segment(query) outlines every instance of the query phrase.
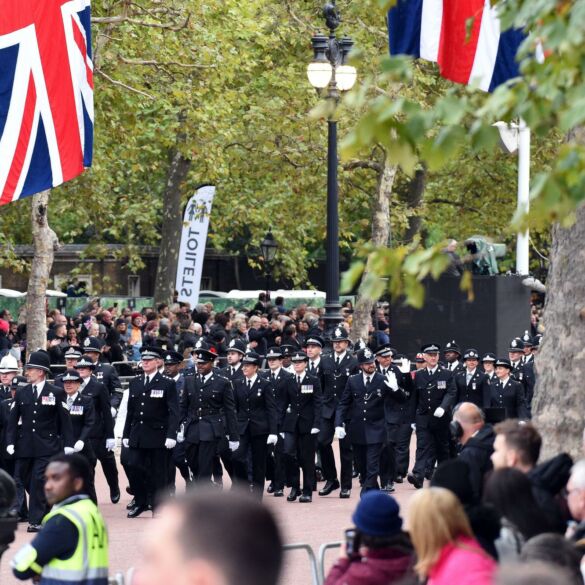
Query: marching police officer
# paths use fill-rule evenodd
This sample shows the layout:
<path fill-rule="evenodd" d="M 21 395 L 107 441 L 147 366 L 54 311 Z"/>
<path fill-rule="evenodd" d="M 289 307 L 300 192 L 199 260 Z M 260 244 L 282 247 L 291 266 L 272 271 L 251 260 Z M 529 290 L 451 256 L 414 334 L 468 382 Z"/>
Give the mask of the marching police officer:
<path fill-rule="evenodd" d="M 16 358 L 8 353 L 0 361 L 0 401 L 11 398 L 12 396 L 12 381 L 20 372 Z"/>
<path fill-rule="evenodd" d="M 357 352 L 357 362 L 361 368 L 361 373 L 350 376 L 347 382 L 336 412 L 336 437 L 343 440 L 347 435 L 352 444 L 360 474 L 362 478 L 362 494 L 370 490 L 379 489 L 378 478 L 380 471 L 380 460 L 383 448 L 387 440 L 385 413 L 385 404 L 392 394 L 401 392 L 396 378 L 393 372 L 388 372 L 386 378 L 376 371 L 375 356 L 368 347 Z M 345 421 L 350 421 L 346 432 L 344 426 Z"/>
<path fill-rule="evenodd" d="M 70 345 L 64 352 L 65 363 L 66 369 L 75 369 L 78 360 L 81 358 L 83 354 L 79 346 Z M 64 387 L 63 384 L 62 379 L 65 374 L 64 372 L 56 376 L 54 380 L 54 384 L 62 388 Z"/>
<path fill-rule="evenodd" d="M 180 406 L 180 417 L 183 429 L 178 438 L 186 444 L 187 459 L 195 482 L 203 483 L 212 481 L 213 460 L 217 453 L 220 440 L 228 434 L 229 440 L 229 448 L 232 453 L 239 448 L 239 442 L 233 393 L 231 381 L 212 370 L 217 354 L 201 346 L 196 352 L 197 375 L 186 377 L 183 397 Z"/>
<path fill-rule="evenodd" d="M 436 460 L 439 463 L 449 458 L 449 427 L 451 408 L 455 405 L 456 391 L 452 372 L 438 364 L 440 345 L 433 343 L 423 345 L 421 351 L 425 357 L 426 367 L 415 372 L 414 385 L 416 411 L 415 418 L 417 443 L 415 464 L 412 471 L 407 477 L 408 481 L 418 489 L 422 487 L 425 475 L 430 476 Z"/>
<path fill-rule="evenodd" d="M 312 503 L 312 493 L 316 480 L 315 470 L 316 436 L 320 430 L 322 411 L 322 394 L 321 385 L 318 377 L 307 373 L 308 354 L 302 351 L 296 351 L 291 358 L 295 373 L 295 383 L 292 388 L 287 388 L 287 393 L 283 401 L 281 414 L 284 418 L 281 428 L 284 436 L 284 451 L 292 470 L 295 456 L 303 472 L 303 481 L 302 494 L 300 490 L 300 475 L 298 465 L 291 476 L 291 489 L 286 501 L 293 502 L 298 498 L 301 503 Z"/>
<path fill-rule="evenodd" d="M 82 379 L 78 371 L 74 369 L 68 369 L 61 378 L 67 396 L 66 400 L 72 425 L 74 445 L 73 450 L 86 458 L 89 466 L 89 475 L 86 486 L 87 494 L 97 504 L 97 498 L 95 488 L 95 469 L 97 461 L 90 438 L 96 423 L 96 419 L 93 400 L 91 396 L 83 395 L 80 390 Z"/>
<path fill-rule="evenodd" d="M 490 386 L 491 394 L 490 407 L 495 408 L 505 408 L 505 414 L 506 418 L 518 418 L 524 420 L 529 420 L 529 411 L 526 404 L 524 389 L 521 383 L 511 377 L 512 367 L 510 360 L 503 358 L 499 358 L 495 363 L 495 369 L 497 381 Z"/>
<path fill-rule="evenodd" d="M 248 454 L 251 454 L 253 492 L 258 499 L 262 499 L 264 487 L 268 446 L 277 444 L 278 413 L 273 385 L 267 378 L 258 376 L 258 370 L 262 360 L 258 353 L 249 351 L 242 360 L 243 378 L 238 379 L 233 383 L 240 447 L 233 453 L 234 475 L 237 481 L 244 485 L 249 485 L 248 478 Z"/>
<path fill-rule="evenodd" d="M 465 351 L 463 356 L 464 364 L 464 370 L 460 371 L 455 374 L 455 384 L 457 393 L 456 404 L 464 402 L 470 402 L 481 408 L 489 407 L 490 399 L 490 393 L 487 375 L 478 369 L 479 361 L 479 353 L 476 349 L 470 348 Z"/>
<path fill-rule="evenodd" d="M 246 352 L 246 345 L 241 339 L 232 339 L 228 345 L 227 354 L 227 363 L 222 372 L 222 375 L 228 378 L 232 382 L 243 377 L 242 364 L 242 360 Z"/>
<path fill-rule="evenodd" d="M 128 518 L 134 518 L 155 506 L 160 492 L 168 488 L 168 459 L 171 449 L 175 448 L 179 419 L 178 400 L 175 382 L 157 371 L 157 361 L 161 356 L 161 350 L 157 347 L 144 346 L 140 349 L 143 373 L 130 380 L 126 421 L 123 432 L 123 444 L 128 450 L 127 464 L 133 476 L 132 486 L 134 493 L 135 505 L 128 513 Z"/>
<path fill-rule="evenodd" d="M 488 352 L 482 358 L 482 366 L 483 370 L 487 377 L 487 381 L 490 386 L 497 381 L 497 377 L 495 375 L 495 362 L 497 361 L 497 357 L 494 353 Z"/>
<path fill-rule="evenodd" d="M 464 365 L 460 362 L 461 356 L 461 351 L 456 341 L 452 340 L 445 345 L 444 355 L 446 363 L 446 368 L 454 374 L 464 369 Z"/>
<path fill-rule="evenodd" d="M 331 337 L 333 352 L 332 357 L 323 357 L 321 361 L 323 386 L 322 424 L 318 438 L 319 449 L 323 474 L 326 481 L 325 485 L 319 492 L 319 496 L 326 496 L 341 487 L 340 498 L 348 498 L 352 485 L 353 456 L 350 441 L 346 438 L 339 440 L 340 456 L 340 473 L 341 485 L 338 478 L 332 446 L 335 430 L 335 413 L 349 377 L 358 371 L 357 360 L 348 352 L 349 340 L 347 329 L 338 326 L 334 331 Z"/>
<path fill-rule="evenodd" d="M 512 340 L 508 349 L 509 360 L 512 366 L 511 377 L 515 380 L 521 383 L 524 389 L 525 403 L 529 413 L 530 414 L 535 382 L 534 375 L 534 370 L 532 366 L 524 364 L 524 343 L 522 339 L 518 337 Z"/>
<path fill-rule="evenodd" d="M 50 371 L 50 357 L 45 351 L 39 350 L 30 354 L 26 367 L 26 374 L 29 384 L 17 392 L 10 411 L 7 429 L 7 453 L 16 456 L 15 473 L 17 481 L 21 483 L 29 493 L 29 521 L 28 532 L 38 532 L 43 518 L 48 509 L 44 491 L 44 473 L 50 458 L 64 450 L 66 454 L 73 452 L 73 434 L 64 391 L 46 381 L 47 375 Z"/>
<path fill-rule="evenodd" d="M 116 443 L 114 435 L 114 423 L 112 415 L 109 394 L 104 385 L 93 375 L 96 365 L 88 354 L 76 361 L 75 367 L 81 378 L 80 390 L 83 395 L 89 397 L 93 402 L 95 417 L 95 421 L 90 433 L 89 438 L 94 455 L 100 462 L 110 490 L 110 498 L 113 503 L 117 503 L 120 498 L 118 471 L 114 451 Z"/>

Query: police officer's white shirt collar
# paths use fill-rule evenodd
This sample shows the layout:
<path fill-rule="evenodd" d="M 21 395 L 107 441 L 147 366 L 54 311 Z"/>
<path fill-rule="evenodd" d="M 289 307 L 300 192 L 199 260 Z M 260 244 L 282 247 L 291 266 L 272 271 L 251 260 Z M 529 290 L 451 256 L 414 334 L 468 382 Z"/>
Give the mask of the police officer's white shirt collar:
<path fill-rule="evenodd" d="M 145 374 L 145 380 L 147 384 L 150 384 L 159 372 L 158 370 L 151 374 Z"/>
<path fill-rule="evenodd" d="M 35 387 L 36 389 L 36 396 L 38 397 L 41 393 L 43 389 L 45 384 L 45 380 L 42 380 L 42 381 L 35 384 L 32 384 L 34 390 Z"/>
<path fill-rule="evenodd" d="M 297 379 L 301 378 L 300 379 L 301 384 L 302 383 L 306 375 L 306 370 L 304 370 L 301 374 L 294 372 Z"/>
<path fill-rule="evenodd" d="M 466 368 L 465 373 L 469 376 L 474 376 L 477 368 L 475 368 L 472 370 L 470 370 Z"/>
<path fill-rule="evenodd" d="M 177 382 L 180 378 L 181 377 L 181 373 L 177 373 L 172 379 Z"/>
<path fill-rule="evenodd" d="M 270 370 L 270 376 L 275 378 L 279 378 L 278 377 L 282 368 L 280 367 L 278 367 L 278 368 L 274 370 Z"/>
<path fill-rule="evenodd" d="M 456 369 L 459 365 L 459 361 L 457 360 L 449 364 L 449 369 L 452 371 Z"/>
<path fill-rule="evenodd" d="M 432 375 L 436 372 L 438 368 L 438 364 L 433 368 L 429 368 L 427 365 L 426 369 L 428 373 Z"/>
<path fill-rule="evenodd" d="M 315 368 L 317 368 L 319 365 L 321 358 L 320 354 L 315 360 L 311 360 L 310 363 L 311 366 Z"/>
<path fill-rule="evenodd" d="M 506 386 L 506 385 L 510 379 L 510 376 L 508 376 L 505 378 L 500 379 L 500 384 L 501 382 L 502 386 Z"/>
<path fill-rule="evenodd" d="M 347 353 L 347 352 L 345 349 L 343 352 L 338 354 L 334 354 L 334 358 L 336 362 L 337 361 L 342 362 L 345 357 Z"/>
<path fill-rule="evenodd" d="M 521 364 L 522 362 L 522 360 L 520 359 L 516 361 L 511 361 L 511 365 L 515 368 Z"/>
<path fill-rule="evenodd" d="M 70 401 L 71 403 L 75 401 L 77 398 L 79 394 L 79 390 L 73 394 L 69 395 L 67 395 L 67 399 L 65 400 L 69 403 Z"/>
<path fill-rule="evenodd" d="M 251 386 L 253 386 L 258 376 L 256 375 L 258 374 L 254 374 L 252 377 L 248 378 L 246 378 L 246 383 L 247 385 L 249 380 Z"/>
<path fill-rule="evenodd" d="M 371 383 L 371 381 L 376 373 L 375 371 L 370 374 L 365 373 L 367 372 L 362 372 L 364 385 L 367 383 L 367 379 L 369 378 Z"/>
<path fill-rule="evenodd" d="M 91 378 L 91 375 L 86 378 L 83 378 L 81 379 L 80 390 L 84 389 L 88 384 Z"/>
<path fill-rule="evenodd" d="M 210 371 L 207 375 L 203 376 L 203 382 L 207 382 L 213 375 L 213 371 Z"/>

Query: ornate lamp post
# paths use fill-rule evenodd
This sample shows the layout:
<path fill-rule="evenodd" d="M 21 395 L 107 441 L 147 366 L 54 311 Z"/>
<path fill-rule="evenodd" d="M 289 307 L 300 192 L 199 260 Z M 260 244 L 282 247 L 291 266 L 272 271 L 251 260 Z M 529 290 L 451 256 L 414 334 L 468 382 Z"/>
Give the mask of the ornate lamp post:
<path fill-rule="evenodd" d="M 260 245 L 261 252 L 264 259 L 264 264 L 266 275 L 266 300 L 270 301 L 270 280 L 272 268 L 272 264 L 275 258 L 278 245 L 270 230 L 265 236 Z"/>

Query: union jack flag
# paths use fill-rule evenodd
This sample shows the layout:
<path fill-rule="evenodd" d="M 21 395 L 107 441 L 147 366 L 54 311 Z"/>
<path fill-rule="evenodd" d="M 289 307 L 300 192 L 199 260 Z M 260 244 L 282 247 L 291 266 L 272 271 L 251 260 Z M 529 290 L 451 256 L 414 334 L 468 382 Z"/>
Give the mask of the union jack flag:
<path fill-rule="evenodd" d="M 93 67 L 91 51 L 90 0 L 0 0 L 0 206 L 58 185 L 79 175 L 92 161 L 94 112 L 93 105 Z"/>

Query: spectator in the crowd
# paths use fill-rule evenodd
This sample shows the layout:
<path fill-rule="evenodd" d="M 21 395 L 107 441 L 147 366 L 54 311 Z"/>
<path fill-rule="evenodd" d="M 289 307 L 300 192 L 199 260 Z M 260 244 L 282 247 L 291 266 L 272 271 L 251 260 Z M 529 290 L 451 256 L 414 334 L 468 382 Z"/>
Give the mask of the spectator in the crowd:
<path fill-rule="evenodd" d="M 455 276 L 460 277 L 463 273 L 464 267 L 462 262 L 459 256 L 456 251 L 457 250 L 458 242 L 454 239 L 449 239 L 447 246 L 443 249 L 443 253 L 450 259 L 450 263 L 444 274 L 451 276 Z"/>
<path fill-rule="evenodd" d="M 456 406 L 454 411 L 452 427 L 456 438 L 461 446 L 459 458 L 467 463 L 469 467 L 471 483 L 475 499 L 480 499 L 486 473 L 493 468 L 491 457 L 494 447 L 495 434 L 492 425 L 486 424 L 483 413 L 477 405 L 469 402 L 464 402 Z"/>
<path fill-rule="evenodd" d="M 565 570 L 561 569 L 557 566 L 541 562 L 534 562 L 529 564 L 521 563 L 507 564 L 502 566 L 497 573 L 494 585 L 565 585 L 571 583 L 571 575 Z"/>
<path fill-rule="evenodd" d="M 462 505 L 454 494 L 447 489 L 430 487 L 419 491 L 412 497 L 409 510 L 409 531 L 417 556 L 416 571 L 421 580 L 427 579 L 427 585 L 492 585 L 497 565 L 495 560 L 483 550 L 473 535 L 471 527 Z"/>
<path fill-rule="evenodd" d="M 567 502 L 572 518 L 578 523 L 571 531 L 570 538 L 585 552 L 585 459 L 582 459 L 573 466 L 567 488 Z"/>
<path fill-rule="evenodd" d="M 431 487 L 441 487 L 449 490 L 455 494 L 463 506 L 471 527 L 473 534 L 485 551 L 494 558 L 498 558 L 495 542 L 499 538 L 501 526 L 499 515 L 493 507 L 481 504 L 477 499 L 474 493 L 471 481 L 470 467 L 467 462 L 460 459 L 450 459 L 439 464 L 431 480 Z"/>
<path fill-rule="evenodd" d="M 325 581 L 325 585 L 389 585 L 403 582 L 404 577 L 413 577 L 414 561 L 414 552 L 409 537 L 402 529 L 399 505 L 393 497 L 379 491 L 372 491 L 364 494 L 357 506 L 352 518 L 355 526 L 354 537 L 350 543 L 350 551 L 345 543 L 342 547 L 341 556 L 331 569 Z"/>
<path fill-rule="evenodd" d="M 8 336 L 10 328 L 9 322 L 3 319 L 0 319 L 0 359 L 9 353 L 8 352 L 12 346 L 12 344 Z"/>
<path fill-rule="evenodd" d="M 268 509 L 255 500 L 233 492 L 198 492 L 176 499 L 161 507 L 156 517 L 146 530 L 143 547 L 144 553 L 134 572 L 133 585 L 189 584 L 206 585 L 277 585 L 282 561 L 282 542 L 276 522 Z"/>
<path fill-rule="evenodd" d="M 496 542 L 498 556 L 501 562 L 513 561 L 517 560 L 525 542 L 534 536 L 550 531 L 550 523 L 538 505 L 534 497 L 530 481 L 526 475 L 517 469 L 509 467 L 495 470 L 487 480 L 484 491 L 483 501 L 495 508 L 500 515 L 502 524 L 500 535 Z"/>
<path fill-rule="evenodd" d="M 131 322 L 129 328 L 129 338 L 127 343 L 131 351 L 131 360 L 136 362 L 140 361 L 140 349 L 143 343 L 142 338 L 142 331 L 143 319 L 142 314 L 138 312 L 131 313 Z"/>
<path fill-rule="evenodd" d="M 537 429 L 530 423 L 525 424 L 513 419 L 509 419 L 495 426 L 496 438 L 494 442 L 494 452 L 492 456 L 492 461 L 495 468 L 512 467 L 517 469 L 526 474 L 531 484 L 534 497 L 542 511 L 546 516 L 551 530 L 563 534 L 565 530 L 566 523 L 558 503 L 555 498 L 568 482 L 572 460 L 567 454 L 561 454 L 537 466 L 542 443 L 541 437 Z"/>
<path fill-rule="evenodd" d="M 251 349 L 252 349 L 262 356 L 266 355 L 267 347 L 268 347 L 266 338 L 272 333 L 267 326 L 267 322 L 264 326 L 261 318 L 257 316 L 252 316 L 249 320 L 249 326 L 248 335 Z"/>
<path fill-rule="evenodd" d="M 278 296 L 275 300 L 275 309 L 281 314 L 285 314 L 286 310 L 284 302 L 284 298 L 282 296 Z"/>
<path fill-rule="evenodd" d="M 301 345 L 298 340 L 297 333 L 297 328 L 295 324 L 291 322 L 284 326 L 282 338 L 281 345 L 290 345 L 300 349 Z"/>
<path fill-rule="evenodd" d="M 234 318 L 233 325 L 230 335 L 230 338 L 233 339 L 240 340 L 247 344 L 248 342 L 248 327 L 244 316 Z"/>
<path fill-rule="evenodd" d="M 581 572 L 581 562 L 582 554 L 573 543 L 558 534 L 550 533 L 536 536 L 526 542 L 521 553 L 520 558 L 522 562 L 542 561 L 567 571 L 571 576 L 570 581 L 563 581 L 563 585 L 583 585 L 584 581 Z"/>

